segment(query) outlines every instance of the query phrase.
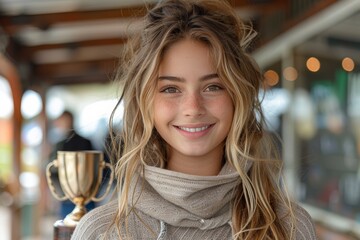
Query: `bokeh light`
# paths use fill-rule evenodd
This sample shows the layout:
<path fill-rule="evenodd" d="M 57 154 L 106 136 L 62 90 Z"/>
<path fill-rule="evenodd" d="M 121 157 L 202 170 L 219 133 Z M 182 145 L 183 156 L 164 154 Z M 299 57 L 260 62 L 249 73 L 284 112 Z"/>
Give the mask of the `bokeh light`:
<path fill-rule="evenodd" d="M 284 78 L 289 81 L 294 81 L 298 78 L 298 74 L 297 70 L 293 67 L 286 67 L 283 71 Z"/>
<path fill-rule="evenodd" d="M 22 172 L 19 177 L 20 183 L 24 188 L 34 188 L 38 186 L 40 181 L 39 178 L 39 177 L 36 173 L 28 172 Z"/>
<path fill-rule="evenodd" d="M 22 133 L 22 139 L 25 145 L 34 147 L 40 145 L 43 139 L 43 134 L 42 130 L 40 126 L 37 122 L 31 122 L 29 123 L 24 125 Z"/>
<path fill-rule="evenodd" d="M 321 65 L 319 60 L 318 59 L 314 57 L 311 57 L 307 60 L 306 65 L 309 71 L 314 72 L 320 71 L 319 70 Z"/>
<path fill-rule="evenodd" d="M 52 96 L 50 95 L 47 102 L 46 107 L 46 112 L 47 116 L 51 119 L 54 119 L 58 117 L 65 109 L 65 105 L 64 100 L 57 96 Z"/>
<path fill-rule="evenodd" d="M 279 81 L 279 75 L 273 70 L 267 70 L 264 74 L 265 80 L 267 85 L 271 86 L 275 86 Z"/>
<path fill-rule="evenodd" d="M 354 70 L 355 64 L 353 60 L 351 58 L 347 57 L 343 59 L 342 62 L 342 66 L 345 71 L 350 72 Z"/>
<path fill-rule="evenodd" d="M 4 78 L 0 75 L 0 105 L 1 103 L 0 112 L 0 118 L 6 119 L 10 118 L 13 114 L 13 103 L 11 91 L 10 87 L 6 79 Z"/>
<path fill-rule="evenodd" d="M 32 90 L 26 90 L 22 98 L 21 107 L 21 112 L 24 118 L 26 119 L 30 119 L 38 115 L 42 110 L 42 101 L 40 95 L 36 92 Z"/>

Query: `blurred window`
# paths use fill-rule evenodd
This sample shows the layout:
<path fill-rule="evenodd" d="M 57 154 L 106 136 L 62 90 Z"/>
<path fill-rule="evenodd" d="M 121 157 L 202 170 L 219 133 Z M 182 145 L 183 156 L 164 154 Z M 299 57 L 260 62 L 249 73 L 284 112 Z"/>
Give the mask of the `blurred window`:
<path fill-rule="evenodd" d="M 301 172 L 303 191 L 302 195 L 303 201 L 320 208 L 360 222 L 360 108 L 360 72 L 346 72 L 341 67 L 341 61 L 329 60 L 321 60 L 327 68 L 321 69 L 318 73 L 306 72 L 304 74 L 306 78 L 307 89 L 313 110 L 313 127 L 308 134 L 300 134 L 305 132 L 299 130 L 300 146 Z M 307 124 L 305 121 L 296 121 L 297 128 Z M 297 120 L 307 114 L 306 111 L 297 115 Z"/>

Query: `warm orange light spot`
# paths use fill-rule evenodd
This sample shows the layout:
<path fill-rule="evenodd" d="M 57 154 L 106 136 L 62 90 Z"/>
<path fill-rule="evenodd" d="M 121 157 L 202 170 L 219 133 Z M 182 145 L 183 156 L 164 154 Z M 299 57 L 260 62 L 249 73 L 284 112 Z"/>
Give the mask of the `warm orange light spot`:
<path fill-rule="evenodd" d="M 342 62 L 342 66 L 344 70 L 350 72 L 354 70 L 355 65 L 354 61 L 350 58 L 347 57 L 343 59 Z"/>
<path fill-rule="evenodd" d="M 307 60 L 306 65 L 309 71 L 314 72 L 315 72 L 319 71 L 320 67 L 320 62 L 317 58 L 313 57 L 311 57 Z"/>
<path fill-rule="evenodd" d="M 276 85 L 279 81 L 279 75 L 273 70 L 269 70 L 265 72 L 264 75 L 267 85 L 272 86 Z"/>
<path fill-rule="evenodd" d="M 298 74 L 297 70 L 293 67 L 288 67 L 283 70 L 283 72 L 284 78 L 289 81 L 295 81 L 297 79 L 298 75 Z"/>

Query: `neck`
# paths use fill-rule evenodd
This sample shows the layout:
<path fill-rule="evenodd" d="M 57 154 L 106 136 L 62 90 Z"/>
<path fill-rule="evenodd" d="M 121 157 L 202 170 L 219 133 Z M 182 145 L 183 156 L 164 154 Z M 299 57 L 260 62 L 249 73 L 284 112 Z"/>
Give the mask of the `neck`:
<path fill-rule="evenodd" d="M 197 157 L 189 156 L 179 156 L 175 154 L 172 154 L 169 159 L 166 168 L 169 170 L 183 173 L 192 175 L 205 176 L 213 176 L 218 175 L 222 167 L 222 157 L 222 153 L 217 156 L 212 155 L 212 156 Z"/>

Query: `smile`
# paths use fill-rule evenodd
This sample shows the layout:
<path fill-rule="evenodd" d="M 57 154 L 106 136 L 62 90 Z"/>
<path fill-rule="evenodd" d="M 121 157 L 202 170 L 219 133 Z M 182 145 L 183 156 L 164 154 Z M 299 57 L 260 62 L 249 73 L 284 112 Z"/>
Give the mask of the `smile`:
<path fill-rule="evenodd" d="M 191 133 L 204 131 L 204 130 L 208 129 L 211 125 L 206 125 L 208 126 L 194 128 L 182 127 L 178 126 L 178 128 L 184 131 L 191 132 Z"/>

